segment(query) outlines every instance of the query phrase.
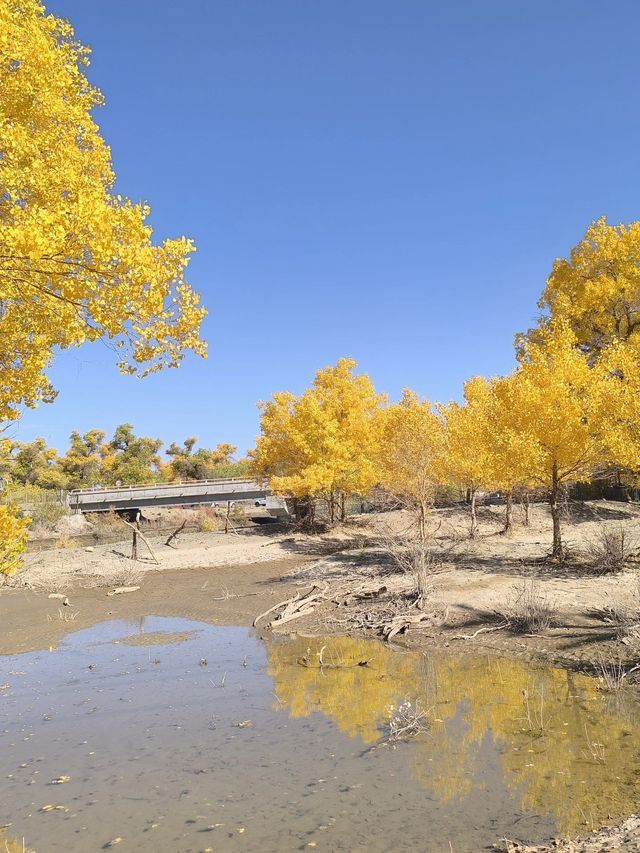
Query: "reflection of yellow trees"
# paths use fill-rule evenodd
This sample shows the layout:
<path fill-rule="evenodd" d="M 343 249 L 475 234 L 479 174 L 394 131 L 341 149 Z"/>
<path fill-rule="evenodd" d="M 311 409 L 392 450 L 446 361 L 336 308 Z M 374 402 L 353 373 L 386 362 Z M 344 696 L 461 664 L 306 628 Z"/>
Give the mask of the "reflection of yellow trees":
<path fill-rule="evenodd" d="M 504 784 L 520 797 L 524 809 L 555 818 L 559 831 L 570 833 L 589 825 L 595 827 L 636 810 L 637 783 L 640 778 L 640 751 L 629 714 L 637 711 L 637 705 L 627 711 L 599 692 L 593 679 L 556 668 L 536 668 L 515 660 L 395 652 L 373 641 L 337 638 L 327 641 L 324 659 L 353 664 L 362 659 L 372 659 L 371 668 L 350 667 L 320 671 L 297 665 L 297 659 L 305 655 L 310 641 L 274 642 L 269 645 L 269 672 L 274 679 L 278 698 L 292 716 L 307 716 L 317 710 L 332 718 L 341 730 L 370 744 L 379 738 L 388 719 L 388 706 L 406 698 L 418 701 L 422 707 L 433 708 L 431 736 L 412 745 L 412 762 L 417 780 L 445 800 L 471 792 L 483 744 L 493 741 L 501 752 Z M 319 650 L 319 641 L 311 641 L 311 657 Z"/>
<path fill-rule="evenodd" d="M 402 699 L 415 697 L 417 672 L 415 657 L 393 654 L 389 648 L 375 642 L 336 636 L 328 642 L 322 659 L 332 664 L 341 663 L 342 667 L 319 669 L 298 665 L 296 661 L 306 655 L 310 642 L 304 639 L 285 643 L 273 642 L 269 647 L 269 673 L 274 679 L 278 698 L 293 717 L 305 717 L 315 712 L 321 712 L 333 719 L 340 730 L 352 736 L 359 736 L 367 743 L 372 743 L 379 739 L 383 724 L 389 720 L 388 707 Z M 310 649 L 311 663 L 322 645 L 316 642 Z M 363 660 L 371 661 L 366 668 L 356 665 Z"/>
<path fill-rule="evenodd" d="M 0 853 L 35 853 L 31 848 L 26 847 L 23 840 L 11 839 L 6 837 L 1 827 L 0 830 Z"/>

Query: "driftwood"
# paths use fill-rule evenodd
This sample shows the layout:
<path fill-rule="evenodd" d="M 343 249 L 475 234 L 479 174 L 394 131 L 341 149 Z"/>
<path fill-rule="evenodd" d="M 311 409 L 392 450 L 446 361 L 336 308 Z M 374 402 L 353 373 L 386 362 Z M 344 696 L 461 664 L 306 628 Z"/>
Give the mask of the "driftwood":
<path fill-rule="evenodd" d="M 387 641 L 391 641 L 396 635 L 404 633 L 412 626 L 431 619 L 430 614 L 424 613 L 414 613 L 416 614 L 403 613 L 394 617 L 386 624 L 382 628 L 382 635 Z"/>
<path fill-rule="evenodd" d="M 275 627 L 309 614 L 313 612 L 317 604 L 326 597 L 328 586 L 322 588 L 314 584 L 309 591 L 304 594 L 298 593 L 294 596 L 284 601 L 280 602 L 259 615 L 254 619 L 253 626 L 255 627 L 259 621 L 277 610 L 282 610 L 275 618 L 270 621 L 266 627 Z"/>
<path fill-rule="evenodd" d="M 112 596 L 122 594 L 133 592 L 138 590 L 141 588 L 138 586 L 123 586 L 121 587 L 117 587 L 107 593 L 108 596 Z"/>
<path fill-rule="evenodd" d="M 466 635 L 462 634 L 452 636 L 451 639 L 458 639 L 469 640 L 473 639 L 481 633 L 490 632 L 501 630 L 510 627 L 510 622 L 506 622 L 496 626 L 485 626 L 480 628 L 470 635 Z"/>
<path fill-rule="evenodd" d="M 54 599 L 62 601 L 63 606 L 71 606 L 68 597 L 61 593 L 50 593 L 48 596 L 49 599 Z"/>
<path fill-rule="evenodd" d="M 172 545 L 172 542 L 177 539 L 177 538 L 184 529 L 188 519 L 184 519 L 181 524 L 177 529 L 172 532 L 165 542 L 165 546 L 175 547 L 177 546 Z"/>
<path fill-rule="evenodd" d="M 133 540 L 132 559 L 137 559 L 137 536 L 138 534 L 146 545 L 154 561 L 157 565 L 161 565 L 158 560 L 147 538 L 140 529 L 139 526 L 135 525 L 123 518 L 123 523 L 132 529 L 134 535 Z"/>

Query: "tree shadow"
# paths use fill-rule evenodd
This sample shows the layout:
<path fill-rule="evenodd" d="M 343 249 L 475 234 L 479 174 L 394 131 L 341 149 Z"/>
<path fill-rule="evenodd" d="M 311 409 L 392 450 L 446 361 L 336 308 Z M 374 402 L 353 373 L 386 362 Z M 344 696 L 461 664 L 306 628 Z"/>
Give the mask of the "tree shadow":
<path fill-rule="evenodd" d="M 567 505 L 566 518 L 566 522 L 579 524 L 587 522 L 622 521 L 632 521 L 638 519 L 638 508 L 630 504 L 622 504 L 629 509 L 626 509 L 610 507 L 599 504 L 597 506 L 588 502 L 578 501 L 570 501 Z"/>

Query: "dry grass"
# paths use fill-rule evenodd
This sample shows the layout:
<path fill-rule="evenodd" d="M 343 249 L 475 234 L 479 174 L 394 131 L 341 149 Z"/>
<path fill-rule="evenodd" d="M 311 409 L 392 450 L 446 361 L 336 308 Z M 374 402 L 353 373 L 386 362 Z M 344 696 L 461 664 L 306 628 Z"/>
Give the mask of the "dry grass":
<path fill-rule="evenodd" d="M 625 568 L 637 547 L 636 543 L 622 524 L 611 526 L 601 524 L 595 536 L 586 543 L 585 554 L 594 571 L 599 574 L 605 574 L 619 572 Z"/>
<path fill-rule="evenodd" d="M 54 544 L 54 548 L 59 549 L 71 549 L 80 547 L 80 543 L 74 538 L 65 534 L 59 537 Z"/>
<path fill-rule="evenodd" d="M 497 614 L 508 623 L 510 629 L 516 633 L 529 634 L 537 634 L 548 630 L 554 623 L 558 610 L 540 590 L 538 582 L 534 579 L 524 581 L 515 588 L 513 596 L 505 608 Z"/>
<path fill-rule="evenodd" d="M 626 674 L 626 669 L 624 665 L 621 661 L 606 661 L 601 654 L 595 668 L 599 672 L 600 684 L 600 688 L 609 692 L 618 692 L 625 686 Z"/>
<path fill-rule="evenodd" d="M 31 538 L 35 540 L 52 538 L 53 532 L 53 527 L 49 524 L 39 521 L 37 522 L 32 522 L 29 528 L 29 534 Z"/>
<path fill-rule="evenodd" d="M 143 572 L 136 566 L 135 562 L 127 560 L 121 560 L 115 564 L 113 571 L 108 576 L 109 585 L 118 586 L 132 586 L 139 585 L 143 577 Z"/>
<path fill-rule="evenodd" d="M 86 518 L 93 526 L 96 533 L 111 534 L 121 532 L 124 527 L 122 520 L 115 511 L 111 510 L 106 512 L 100 512 L 88 514 Z"/>
<path fill-rule="evenodd" d="M 429 728 L 428 716 L 429 712 L 421 708 L 418 701 L 413 703 L 407 699 L 398 704 L 388 706 L 387 711 L 389 716 L 387 742 L 394 743 L 411 739 L 427 732 Z"/>
<path fill-rule="evenodd" d="M 200 532 L 206 533 L 215 532 L 221 529 L 221 520 L 216 512 L 213 508 L 205 508 L 200 510 L 199 510 L 195 518 L 196 529 Z"/>

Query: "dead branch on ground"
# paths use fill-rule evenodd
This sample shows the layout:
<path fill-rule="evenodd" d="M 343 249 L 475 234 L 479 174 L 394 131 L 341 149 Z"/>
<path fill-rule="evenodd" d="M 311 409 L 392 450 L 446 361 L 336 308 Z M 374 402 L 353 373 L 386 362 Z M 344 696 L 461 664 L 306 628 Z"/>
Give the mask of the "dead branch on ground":
<path fill-rule="evenodd" d="M 187 519 L 184 519 L 179 527 L 171 533 L 165 542 L 165 546 L 173 547 L 177 547 L 177 542 L 175 546 L 172 544 L 175 539 L 176 541 L 180 534 L 184 529 L 187 523 Z"/>
<path fill-rule="evenodd" d="M 265 626 L 269 628 L 276 627 L 285 623 L 309 614 L 313 612 L 317 604 L 322 600 L 326 600 L 326 594 L 328 590 L 328 585 L 321 587 L 314 584 L 308 592 L 304 594 L 298 593 L 294 596 L 273 606 L 266 611 L 260 614 L 254 619 L 253 626 L 256 627 L 257 623 L 262 619 L 278 610 L 282 611 Z"/>

